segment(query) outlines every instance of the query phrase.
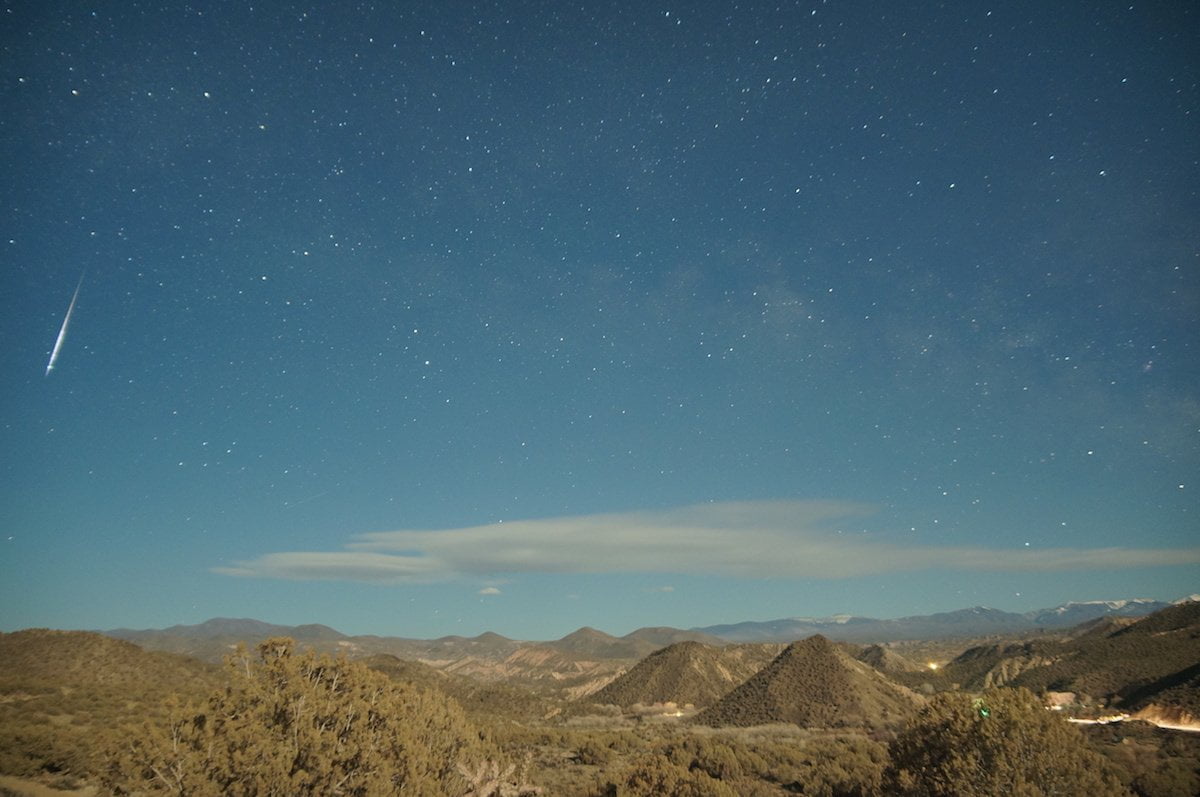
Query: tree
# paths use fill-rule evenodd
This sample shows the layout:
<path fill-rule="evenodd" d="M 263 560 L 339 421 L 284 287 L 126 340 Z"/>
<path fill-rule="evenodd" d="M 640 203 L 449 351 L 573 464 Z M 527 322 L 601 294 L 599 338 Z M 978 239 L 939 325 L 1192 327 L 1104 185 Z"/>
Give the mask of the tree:
<path fill-rule="evenodd" d="M 204 707 L 188 709 L 175 704 L 166 725 L 149 725 L 129 734 L 107 757 L 103 782 L 116 793 L 158 792 L 199 797 L 210 795 L 380 795 L 393 794 L 460 795 L 466 786 L 456 773 L 457 765 L 484 753 L 478 734 L 473 732 L 457 705 L 441 695 L 397 683 L 357 662 L 307 652 L 296 654 L 291 638 L 271 638 L 258 646 L 256 659 L 241 648 L 226 661 L 231 684 L 211 696 Z"/>
<path fill-rule="evenodd" d="M 934 698 L 890 746 L 892 762 L 885 777 L 885 793 L 915 797 L 982 797 L 1002 793 L 1016 797 L 1047 797 L 1051 795 L 1128 795 L 1106 758 L 1088 748 L 1080 732 L 1061 717 L 1043 708 L 1037 698 L 1026 689 L 993 689 L 976 698 L 960 693 L 945 693 Z"/>

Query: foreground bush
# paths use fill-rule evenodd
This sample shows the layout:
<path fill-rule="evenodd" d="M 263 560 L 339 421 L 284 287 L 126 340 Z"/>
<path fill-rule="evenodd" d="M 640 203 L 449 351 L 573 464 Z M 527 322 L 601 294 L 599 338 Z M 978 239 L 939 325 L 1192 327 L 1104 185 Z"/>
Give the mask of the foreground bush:
<path fill-rule="evenodd" d="M 1026 689 L 991 689 L 978 699 L 958 692 L 936 696 L 913 723 L 895 739 L 890 748 L 892 762 L 886 777 L 885 793 L 913 797 L 986 797 L 1001 793 L 1015 797 L 1045 797 L 1051 795 L 1119 795 L 1128 794 L 1104 757 L 1088 748 L 1082 735 L 1063 718 L 1044 709 L 1038 699 Z"/>
<path fill-rule="evenodd" d="M 165 724 L 147 725 L 110 744 L 101 776 L 104 785 L 117 794 L 154 792 L 181 795 L 313 795 L 462 794 L 466 785 L 458 772 L 459 763 L 479 761 L 485 750 L 456 705 L 441 695 L 397 684 L 357 662 L 295 652 L 293 640 L 278 637 L 261 643 L 254 658 L 242 648 L 227 661 L 232 684 L 211 696 L 204 707 L 187 710 L 177 704 Z"/>

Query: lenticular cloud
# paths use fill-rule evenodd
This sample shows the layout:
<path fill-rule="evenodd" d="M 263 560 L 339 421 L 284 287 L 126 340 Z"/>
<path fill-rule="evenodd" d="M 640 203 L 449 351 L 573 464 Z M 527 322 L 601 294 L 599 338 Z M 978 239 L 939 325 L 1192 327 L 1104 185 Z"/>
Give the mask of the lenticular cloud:
<path fill-rule="evenodd" d="M 605 573 L 638 572 L 705 574 L 742 578 L 802 578 L 837 579 L 884 573 L 936 569 L 987 571 L 1048 571 L 1110 569 L 1200 563 L 1200 549 L 1059 548 L 1041 550 L 909 545 L 880 534 L 849 533 L 872 509 L 860 504 L 814 501 L 718 502 L 665 510 L 536 519 L 451 529 L 375 532 L 357 536 L 336 552 L 278 552 L 213 570 L 227 575 L 304 580 L 337 580 L 394 583 L 420 583 L 472 577 L 528 573 Z"/>

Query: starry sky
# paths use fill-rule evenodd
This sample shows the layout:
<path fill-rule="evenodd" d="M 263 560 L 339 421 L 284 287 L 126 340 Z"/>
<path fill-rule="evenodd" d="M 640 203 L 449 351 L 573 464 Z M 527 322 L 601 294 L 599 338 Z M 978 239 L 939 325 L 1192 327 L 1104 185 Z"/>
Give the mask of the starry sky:
<path fill-rule="evenodd" d="M 524 639 L 553 639 L 585 624 L 609 631 L 847 613 L 888 618 L 982 605 L 1019 612 L 1075 600 L 1181 596 L 1200 590 L 1200 167 L 1200 11 L 1178 2 L 661 2 L 83 3 L 50 0 L 2 7 L 1 186 L 0 629 L 159 627 L 225 615 L 415 638 L 494 631 Z M 70 324 L 50 372 L 46 369 L 70 305 Z"/>

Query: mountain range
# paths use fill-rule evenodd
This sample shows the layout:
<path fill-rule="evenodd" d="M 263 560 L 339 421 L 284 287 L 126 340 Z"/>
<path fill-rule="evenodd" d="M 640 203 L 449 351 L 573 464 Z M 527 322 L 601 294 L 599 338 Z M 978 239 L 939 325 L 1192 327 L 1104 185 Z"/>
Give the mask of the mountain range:
<path fill-rule="evenodd" d="M 185 654 L 209 661 L 219 661 L 238 642 L 250 643 L 271 636 L 288 636 L 320 650 L 339 651 L 355 657 L 384 653 L 406 658 L 446 663 L 466 657 L 501 658 L 532 645 L 584 659 L 637 659 L 673 643 L 691 641 L 712 645 L 743 642 L 787 643 L 818 634 L 835 641 L 871 643 L 975 637 L 1065 629 L 1103 618 L 1138 618 L 1174 604 L 1154 599 L 1075 602 L 1020 614 L 983 607 L 893 619 L 880 619 L 843 615 L 821 618 L 798 617 L 693 628 L 645 627 L 619 637 L 585 626 L 559 639 L 539 642 L 517 641 L 489 631 L 474 637 L 449 636 L 428 640 L 368 635 L 349 636 L 322 624 L 284 626 L 248 619 L 215 618 L 195 625 L 177 625 L 162 629 L 117 629 L 100 632 L 151 649 Z M 1200 595 L 1191 595 L 1173 603 L 1200 601 Z"/>
<path fill-rule="evenodd" d="M 1064 629 L 1103 617 L 1143 617 L 1173 604 L 1149 599 L 1071 602 L 1056 607 L 1015 614 L 982 606 L 935 614 L 886 619 L 839 615 L 823 618 L 795 617 L 775 620 L 710 626 L 693 629 L 731 642 L 785 642 L 818 634 L 833 640 L 876 643 L 912 640 L 923 640 Z M 1173 603 L 1181 603 L 1200 600 L 1200 595 L 1191 595 Z"/>

